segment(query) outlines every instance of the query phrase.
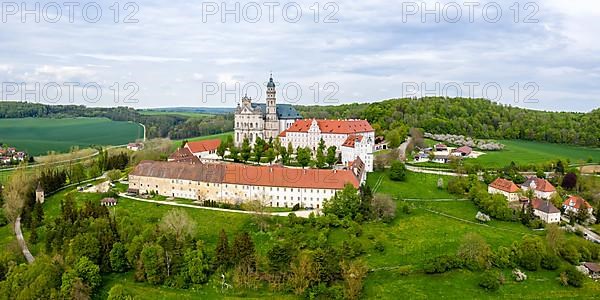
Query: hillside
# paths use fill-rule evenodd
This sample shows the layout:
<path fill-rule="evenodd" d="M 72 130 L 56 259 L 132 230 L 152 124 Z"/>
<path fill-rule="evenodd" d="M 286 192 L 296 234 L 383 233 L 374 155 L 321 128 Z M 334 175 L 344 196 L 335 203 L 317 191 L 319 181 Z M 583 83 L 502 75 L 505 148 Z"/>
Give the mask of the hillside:
<path fill-rule="evenodd" d="M 351 104 L 332 106 L 297 106 L 298 111 L 306 118 L 361 118 L 369 120 L 379 134 L 385 134 L 387 130 L 394 129 L 404 124 L 410 127 L 418 127 L 432 133 L 458 134 L 477 138 L 490 139 L 517 139 L 558 143 L 564 143 L 600 147 L 600 108 L 587 113 L 541 111 L 502 105 L 483 99 L 430 97 L 419 99 L 392 99 L 373 103 Z"/>

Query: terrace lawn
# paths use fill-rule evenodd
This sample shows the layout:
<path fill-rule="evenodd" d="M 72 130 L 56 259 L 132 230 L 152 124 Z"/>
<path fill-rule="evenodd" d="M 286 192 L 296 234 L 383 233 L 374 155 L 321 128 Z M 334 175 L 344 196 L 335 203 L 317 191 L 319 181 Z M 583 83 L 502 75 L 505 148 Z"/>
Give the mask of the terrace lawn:
<path fill-rule="evenodd" d="M 367 177 L 367 184 L 372 188 L 376 188 L 375 192 L 388 194 L 394 197 L 409 198 L 424 198 L 431 199 L 435 198 L 439 199 L 458 198 L 454 195 L 450 195 L 445 189 L 437 189 L 437 179 L 442 178 L 445 187 L 451 177 L 424 173 L 418 173 L 407 171 L 407 176 L 405 181 L 397 182 L 389 179 L 389 170 L 369 173 Z M 378 183 L 381 177 L 381 182 L 379 185 Z"/>
<path fill-rule="evenodd" d="M 180 140 L 175 140 L 174 142 L 174 146 L 172 147 L 176 148 L 181 147 L 182 144 L 184 140 L 190 141 L 199 141 L 213 139 L 221 139 L 222 141 L 226 141 L 228 137 L 229 136 L 233 137 L 233 132 L 224 132 L 226 133 L 215 134 L 213 135 L 203 136 L 191 138 Z"/>
<path fill-rule="evenodd" d="M 518 164 L 531 164 L 544 163 L 550 161 L 554 161 L 558 159 L 565 161 L 569 159 L 571 163 L 585 162 L 590 158 L 595 162 L 600 162 L 600 148 L 594 148 L 575 146 L 563 144 L 555 144 L 529 141 L 515 140 L 500 140 L 499 142 L 505 145 L 504 149 L 500 151 L 487 151 L 486 154 L 474 159 L 469 159 L 465 160 L 466 165 L 470 162 L 475 162 L 484 167 L 492 167 L 497 168 L 509 165 L 513 161 Z"/>
<path fill-rule="evenodd" d="M 131 122 L 118 122 L 103 118 L 66 118 L 62 119 L 46 118 L 23 118 L 19 119 L 0 119 L 0 136 L 1 142 L 25 151 L 34 156 L 43 155 L 50 151 L 67 152 L 75 146 L 86 148 L 92 145 L 122 145 L 143 137 L 143 128 L 138 124 Z"/>

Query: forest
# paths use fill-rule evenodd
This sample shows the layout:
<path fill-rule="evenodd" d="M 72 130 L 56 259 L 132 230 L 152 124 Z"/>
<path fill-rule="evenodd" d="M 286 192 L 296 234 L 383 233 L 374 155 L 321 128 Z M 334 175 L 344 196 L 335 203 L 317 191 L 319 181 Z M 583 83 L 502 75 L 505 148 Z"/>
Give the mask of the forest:
<path fill-rule="evenodd" d="M 333 106 L 296 106 L 302 116 L 306 118 L 320 118 L 337 119 L 353 118 L 368 119 L 376 131 L 377 135 L 387 135 L 392 131 L 400 129 L 401 133 L 406 134 L 411 127 L 421 128 L 430 133 L 463 135 L 475 138 L 486 139 L 516 139 L 557 143 L 573 144 L 585 146 L 600 146 L 600 108 L 587 113 L 538 111 L 503 105 L 484 99 L 430 97 L 417 99 L 411 98 L 393 99 L 372 103 L 358 103 Z"/>

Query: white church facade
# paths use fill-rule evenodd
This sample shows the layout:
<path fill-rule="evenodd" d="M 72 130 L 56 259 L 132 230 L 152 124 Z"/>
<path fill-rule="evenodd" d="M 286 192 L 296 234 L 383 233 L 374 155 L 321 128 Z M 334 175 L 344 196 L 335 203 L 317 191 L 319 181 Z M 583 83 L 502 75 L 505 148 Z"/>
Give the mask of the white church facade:
<path fill-rule="evenodd" d="M 280 132 L 288 128 L 297 120 L 302 119 L 301 116 L 291 104 L 276 104 L 276 95 L 275 84 L 271 75 L 267 84 L 266 103 L 253 103 L 251 98 L 244 96 L 236 108 L 234 118 L 234 142 L 236 146 L 240 146 L 245 138 L 248 138 L 252 145 L 259 137 L 267 141 L 276 138 Z"/>

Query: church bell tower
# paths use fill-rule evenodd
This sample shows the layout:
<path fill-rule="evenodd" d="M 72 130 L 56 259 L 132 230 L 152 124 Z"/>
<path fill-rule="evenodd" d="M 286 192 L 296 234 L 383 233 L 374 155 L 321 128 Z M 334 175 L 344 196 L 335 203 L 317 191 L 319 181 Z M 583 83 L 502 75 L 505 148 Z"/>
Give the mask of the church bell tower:
<path fill-rule="evenodd" d="M 279 132 L 279 122 L 277 114 L 276 101 L 276 97 L 275 84 L 271 75 L 267 84 L 266 101 L 265 130 L 264 128 L 266 141 L 270 138 L 274 139 L 278 136 Z"/>

